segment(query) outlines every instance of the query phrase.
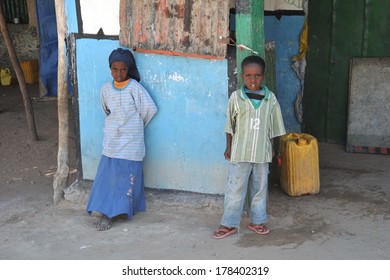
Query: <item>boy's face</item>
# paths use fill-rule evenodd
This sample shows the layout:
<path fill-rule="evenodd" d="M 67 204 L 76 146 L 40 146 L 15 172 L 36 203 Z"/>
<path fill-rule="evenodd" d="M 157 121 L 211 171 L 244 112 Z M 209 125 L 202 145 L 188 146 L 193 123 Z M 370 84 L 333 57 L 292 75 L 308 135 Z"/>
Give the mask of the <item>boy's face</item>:
<path fill-rule="evenodd" d="M 121 61 L 116 61 L 111 64 L 111 74 L 113 78 L 116 82 L 122 82 L 126 80 L 127 78 L 128 73 L 128 69 L 127 64 Z"/>
<path fill-rule="evenodd" d="M 246 87 L 250 90 L 257 90 L 261 89 L 261 86 L 264 79 L 264 72 L 262 68 L 259 64 L 255 63 L 251 63 L 243 67 L 243 71 L 241 76 L 243 80 Z"/>

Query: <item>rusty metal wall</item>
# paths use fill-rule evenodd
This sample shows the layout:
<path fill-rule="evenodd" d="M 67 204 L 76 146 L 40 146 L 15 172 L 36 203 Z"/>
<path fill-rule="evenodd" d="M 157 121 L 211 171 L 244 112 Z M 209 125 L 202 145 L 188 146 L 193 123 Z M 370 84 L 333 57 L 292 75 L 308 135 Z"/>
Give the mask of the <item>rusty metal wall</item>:
<path fill-rule="evenodd" d="M 131 48 L 141 49 L 168 54 L 191 55 L 200 57 L 205 56 L 224 58 L 226 54 L 226 41 L 220 39 L 228 37 L 229 17 L 229 1 L 219 0 L 205 0 L 201 1 L 187 0 L 141 0 L 137 1 L 127 0 L 121 0 L 120 23 L 121 30 L 120 37 L 120 41 L 121 45 Z"/>

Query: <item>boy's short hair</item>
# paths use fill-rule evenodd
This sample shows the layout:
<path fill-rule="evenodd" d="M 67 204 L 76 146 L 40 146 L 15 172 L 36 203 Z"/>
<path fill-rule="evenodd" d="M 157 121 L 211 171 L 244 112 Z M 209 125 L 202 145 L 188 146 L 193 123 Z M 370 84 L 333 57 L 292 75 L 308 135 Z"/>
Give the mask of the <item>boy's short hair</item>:
<path fill-rule="evenodd" d="M 263 70 L 263 74 L 265 71 L 265 62 L 260 56 L 254 55 L 250 55 L 252 56 L 246 56 L 248 57 L 244 58 L 241 64 L 241 68 L 243 72 L 244 67 L 249 64 L 258 64 Z"/>

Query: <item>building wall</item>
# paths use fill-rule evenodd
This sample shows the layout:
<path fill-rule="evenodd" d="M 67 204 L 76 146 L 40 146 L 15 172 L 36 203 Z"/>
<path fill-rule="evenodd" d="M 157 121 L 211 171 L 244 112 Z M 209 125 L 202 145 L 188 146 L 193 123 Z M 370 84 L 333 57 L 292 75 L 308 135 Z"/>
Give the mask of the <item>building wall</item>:
<path fill-rule="evenodd" d="M 15 49 L 18 59 L 21 60 L 38 59 L 39 53 L 39 44 L 37 26 L 37 22 L 35 12 L 34 0 L 27 0 L 29 15 L 29 24 L 15 24 L 11 23 L 7 24 Z M 0 68 L 9 68 L 13 74 L 13 68 L 9 56 L 8 51 L 5 44 L 3 35 L 1 33 L 0 38 Z M 12 80 L 16 82 L 16 78 Z"/>
<path fill-rule="evenodd" d="M 224 159 L 225 139 L 224 128 L 228 95 L 227 59 L 215 60 L 142 53 L 134 53 L 142 78 L 141 82 L 150 93 L 159 110 L 157 114 L 146 130 L 146 140 L 147 154 L 145 160 L 145 186 L 153 188 L 184 190 L 203 193 L 223 193 L 227 177 L 227 164 Z M 80 146 L 80 155 L 82 171 L 82 180 L 94 180 L 98 163 L 101 155 L 102 145 L 104 117 L 99 104 L 99 89 L 106 82 L 111 81 L 110 72 L 108 66 L 108 57 L 112 50 L 119 47 L 119 41 L 110 39 L 95 39 L 78 33 L 75 46 L 77 71 L 77 100 L 79 114 Z M 77 18 L 74 4 L 67 5 L 68 21 L 73 21 Z M 84 13 L 94 12 L 93 6 L 82 6 Z M 68 22 L 74 31 L 75 22 Z M 108 22 L 117 20 L 107 17 Z"/>
<path fill-rule="evenodd" d="M 276 45 L 276 79 L 277 97 L 281 107 L 286 129 L 289 132 L 301 132 L 301 126 L 295 116 L 294 107 L 294 103 L 296 96 L 301 89 L 299 80 L 291 67 L 291 58 L 299 53 L 299 38 L 304 22 L 304 16 L 283 16 L 279 19 L 274 16 L 264 16 L 265 41 L 274 41 Z"/>

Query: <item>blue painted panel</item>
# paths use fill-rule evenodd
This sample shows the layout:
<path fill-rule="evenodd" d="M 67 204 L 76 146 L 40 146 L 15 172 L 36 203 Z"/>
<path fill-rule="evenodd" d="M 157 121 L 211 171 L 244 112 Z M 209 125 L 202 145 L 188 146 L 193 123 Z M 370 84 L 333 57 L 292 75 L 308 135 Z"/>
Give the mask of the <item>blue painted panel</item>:
<path fill-rule="evenodd" d="M 301 132 L 301 127 L 295 116 L 294 109 L 294 103 L 296 96 L 300 90 L 300 83 L 295 73 L 291 68 L 291 58 L 299 53 L 299 37 L 304 24 L 304 16 L 282 16 L 279 21 L 275 16 L 264 16 L 265 40 L 268 41 L 276 41 L 276 69 L 277 97 L 281 107 L 287 132 Z"/>
<path fill-rule="evenodd" d="M 77 15 L 76 6 L 76 1 L 74 0 L 68 0 L 66 1 L 65 2 L 65 8 L 66 12 L 67 20 L 68 33 L 78 33 Z"/>
<path fill-rule="evenodd" d="M 146 130 L 146 136 L 147 154 L 145 160 L 145 183 L 146 187 L 185 190 L 203 193 L 223 193 L 227 178 L 227 165 L 223 156 L 225 145 L 224 126 L 225 122 L 228 90 L 227 69 L 227 60 L 218 61 L 136 53 L 135 57 L 141 74 L 141 82 L 150 93 L 155 101 L 159 111 Z M 99 102 L 99 89 L 106 82 L 111 80 L 108 64 L 108 57 L 111 51 L 119 46 L 117 41 L 85 39 L 78 39 L 76 44 L 77 50 L 77 68 L 79 99 L 80 123 L 80 135 L 83 175 L 84 179 L 93 179 L 95 175 L 102 148 L 103 128 L 104 118 Z"/>
<path fill-rule="evenodd" d="M 80 134 L 81 156 L 83 176 L 84 179 L 94 179 L 102 150 L 104 115 L 101 109 L 99 95 L 100 89 L 103 84 L 111 79 L 108 62 L 108 58 L 112 50 L 120 46 L 118 41 L 106 40 L 84 39 L 78 39 L 76 43 L 76 49 L 78 89 L 79 118 L 80 126 Z"/>
<path fill-rule="evenodd" d="M 225 141 L 224 126 L 226 118 L 226 111 L 228 91 L 227 68 L 227 60 L 214 61 L 210 60 L 156 55 L 137 54 L 136 58 L 142 78 L 142 83 L 152 95 L 158 107 L 159 111 L 147 130 L 146 138 L 147 142 L 147 156 L 145 162 L 145 184 L 150 187 L 176 189 L 205 193 L 223 193 L 227 178 L 227 166 L 223 155 L 225 147 Z"/>

